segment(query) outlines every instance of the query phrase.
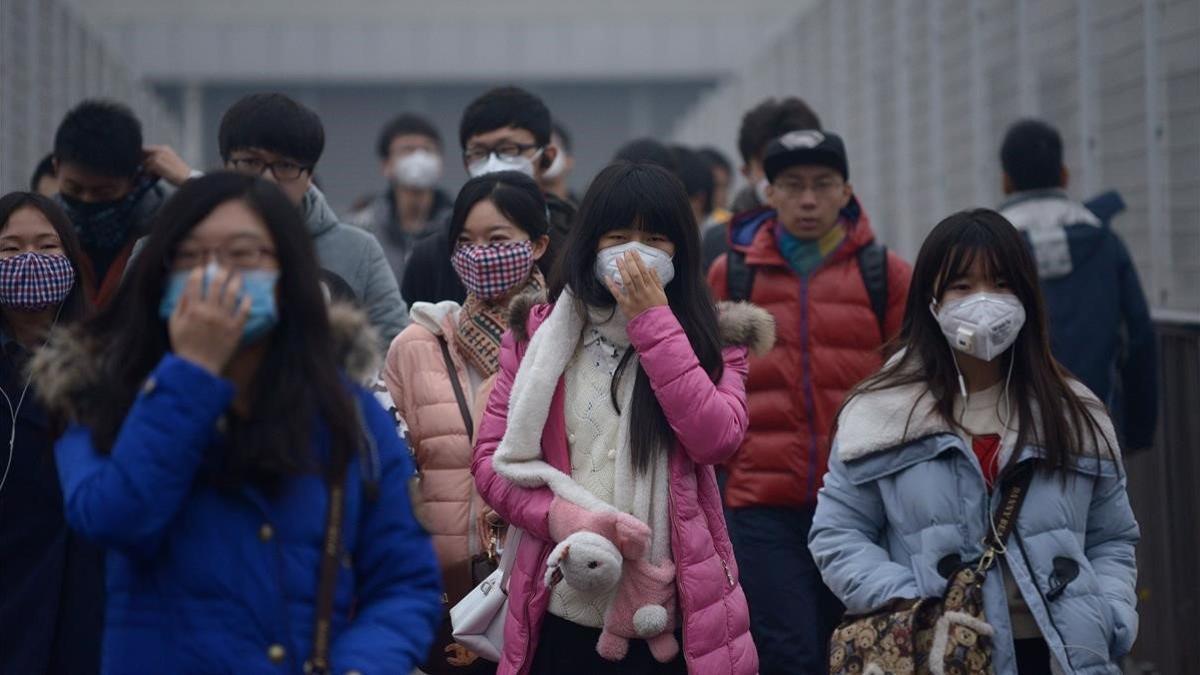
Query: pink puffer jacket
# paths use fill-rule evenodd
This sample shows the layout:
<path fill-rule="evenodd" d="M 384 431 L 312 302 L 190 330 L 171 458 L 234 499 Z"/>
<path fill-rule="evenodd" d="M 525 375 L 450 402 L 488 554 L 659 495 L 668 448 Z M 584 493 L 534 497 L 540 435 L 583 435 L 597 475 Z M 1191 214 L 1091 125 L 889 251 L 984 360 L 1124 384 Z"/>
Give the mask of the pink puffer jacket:
<path fill-rule="evenodd" d="M 720 333 L 725 344 L 723 376 L 715 385 L 700 365 L 680 324 L 667 306 L 650 309 L 628 322 L 628 334 L 679 442 L 670 456 L 670 512 L 672 553 L 677 569 L 678 600 L 682 615 L 683 649 L 690 673 L 750 675 L 758 672 L 757 654 L 749 630 L 748 604 L 742 591 L 712 466 L 727 460 L 742 442 L 748 420 L 744 382 L 747 372 L 747 345 L 759 352 L 769 349 L 774 337 L 774 324 L 768 313 L 751 305 L 722 305 Z M 498 674 L 528 673 L 551 595 L 543 580 L 545 563 L 552 546 L 547 516 L 553 496 L 548 488 L 527 489 L 513 485 L 493 471 L 492 456 L 506 431 L 510 391 L 530 336 L 551 312 L 552 305 L 538 305 L 530 309 L 516 309 L 502 348 L 501 369 L 481 420 L 473 464 L 475 480 L 483 499 L 508 521 L 525 530 L 510 577 L 504 651 Z M 570 470 L 564 411 L 564 383 L 559 379 L 541 441 L 545 461 L 569 474 Z"/>
<path fill-rule="evenodd" d="M 470 476 L 471 446 L 467 428 L 454 392 L 439 341 L 445 339 L 475 423 L 479 417 L 475 398 L 478 392 L 472 390 L 465 364 L 454 345 L 458 306 L 452 302 L 435 305 L 416 305 L 413 309 L 414 323 L 397 336 L 388 350 L 383 373 L 383 379 L 400 415 L 408 425 L 410 442 L 420 474 L 419 489 L 415 497 L 417 517 L 431 534 L 442 571 L 447 602 L 454 604 L 473 587 L 469 559 L 480 550 L 477 528 L 478 516 L 483 505 Z M 485 380 L 478 390 L 486 390 L 490 382 Z"/>

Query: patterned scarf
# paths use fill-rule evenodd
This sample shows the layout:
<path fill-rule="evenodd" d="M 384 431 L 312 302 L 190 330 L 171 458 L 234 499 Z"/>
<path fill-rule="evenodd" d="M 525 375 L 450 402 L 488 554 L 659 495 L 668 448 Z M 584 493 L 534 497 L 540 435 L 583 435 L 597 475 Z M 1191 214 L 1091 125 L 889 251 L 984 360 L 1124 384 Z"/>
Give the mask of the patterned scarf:
<path fill-rule="evenodd" d="M 498 372 L 501 340 L 503 333 L 508 328 L 508 303 L 484 301 L 473 294 L 468 294 L 460 313 L 455 336 L 455 345 L 464 359 L 486 378 Z M 541 272 L 535 266 L 527 282 L 508 298 L 527 292 L 542 290 L 546 285 Z"/>
<path fill-rule="evenodd" d="M 780 253 L 798 275 L 806 277 L 823 263 L 840 245 L 845 240 L 846 230 L 845 221 L 840 220 L 833 228 L 818 240 L 806 240 L 797 238 L 780 225 L 776 225 L 776 237 Z"/>

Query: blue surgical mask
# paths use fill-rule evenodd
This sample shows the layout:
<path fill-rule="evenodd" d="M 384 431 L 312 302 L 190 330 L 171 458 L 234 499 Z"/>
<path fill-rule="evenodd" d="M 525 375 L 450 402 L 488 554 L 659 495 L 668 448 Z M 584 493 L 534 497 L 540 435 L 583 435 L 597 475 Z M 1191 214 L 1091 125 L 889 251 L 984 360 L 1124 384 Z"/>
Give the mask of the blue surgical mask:
<path fill-rule="evenodd" d="M 259 340 L 278 323 L 278 315 L 275 298 L 275 289 L 279 274 L 277 270 L 252 270 L 241 272 L 242 288 L 239 298 L 249 297 L 251 301 L 250 311 L 243 329 L 241 344 L 246 345 Z M 185 290 L 190 271 L 173 272 L 168 281 L 159 310 L 160 317 L 168 322 Z M 210 263 L 205 269 L 203 286 L 206 294 L 211 281 L 219 269 L 215 263 Z"/>

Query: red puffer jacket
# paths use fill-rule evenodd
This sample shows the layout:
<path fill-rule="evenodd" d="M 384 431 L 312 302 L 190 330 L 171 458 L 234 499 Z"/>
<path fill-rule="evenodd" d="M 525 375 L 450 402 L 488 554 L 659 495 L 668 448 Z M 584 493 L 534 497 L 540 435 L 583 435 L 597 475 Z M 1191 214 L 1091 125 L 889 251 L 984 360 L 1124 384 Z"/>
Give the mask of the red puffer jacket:
<path fill-rule="evenodd" d="M 742 447 L 727 465 L 726 502 L 730 507 L 813 505 L 825 471 L 830 447 L 829 432 L 842 401 L 850 388 L 882 366 L 882 335 L 857 263 L 857 251 L 875 240 L 867 217 L 854 201 L 846 213 L 855 217 L 842 244 L 822 266 L 803 279 L 783 259 L 776 244 L 774 211 L 756 210 L 735 218 L 730 226 L 732 247 L 745 252 L 747 265 L 756 270 L 750 301 L 770 311 L 777 323 L 777 341 L 773 350 L 762 357 L 750 357 L 747 387 L 751 423 Z M 911 274 L 910 266 L 889 251 L 887 263 L 888 303 L 885 324 L 889 339 L 897 333 L 902 322 Z M 718 299 L 727 299 L 727 255 L 720 256 L 709 270 L 709 282 Z"/>

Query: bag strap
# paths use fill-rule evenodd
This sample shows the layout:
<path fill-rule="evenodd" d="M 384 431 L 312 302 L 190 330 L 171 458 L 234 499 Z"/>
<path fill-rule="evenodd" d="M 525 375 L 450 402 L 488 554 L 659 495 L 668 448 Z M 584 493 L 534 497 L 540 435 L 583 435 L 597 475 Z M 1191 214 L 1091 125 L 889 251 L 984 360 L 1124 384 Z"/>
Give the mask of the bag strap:
<path fill-rule="evenodd" d="M 728 251 L 727 260 L 727 279 L 726 287 L 730 300 L 734 302 L 749 302 L 755 278 L 756 272 L 755 268 L 747 264 L 745 252 L 731 247 Z"/>
<path fill-rule="evenodd" d="M 469 441 L 473 442 L 474 424 L 468 403 L 460 382 L 457 369 L 453 362 L 448 343 L 443 336 L 438 336 L 438 341 L 460 412 L 466 427 L 467 434 Z"/>
<path fill-rule="evenodd" d="M 523 530 L 514 526 L 510 525 L 504 546 L 504 550 L 500 557 L 500 561 L 498 567 L 502 575 L 501 587 L 507 594 L 508 581 L 517 556 L 519 546 L 523 537 Z"/>
<path fill-rule="evenodd" d="M 879 243 L 873 242 L 857 250 L 857 257 L 859 270 L 878 324 L 882 341 L 887 342 L 886 320 L 888 296 L 887 247 Z"/>
<path fill-rule="evenodd" d="M 344 505 L 346 471 L 337 471 L 337 476 L 330 481 L 326 522 L 324 531 L 315 617 L 313 641 L 311 655 L 304 665 L 304 673 L 311 675 L 324 675 L 330 671 L 329 653 L 331 625 L 337 576 L 340 563 L 339 556 Z"/>
<path fill-rule="evenodd" d="M 1036 466 L 1036 461 L 1027 461 L 1018 466 L 1005 483 L 1003 496 L 998 512 L 991 517 L 991 533 L 985 540 L 986 549 L 979 562 L 978 571 L 983 574 L 994 564 L 996 556 L 1006 553 L 1005 543 L 1015 527 L 1016 520 L 1031 483 Z"/>

